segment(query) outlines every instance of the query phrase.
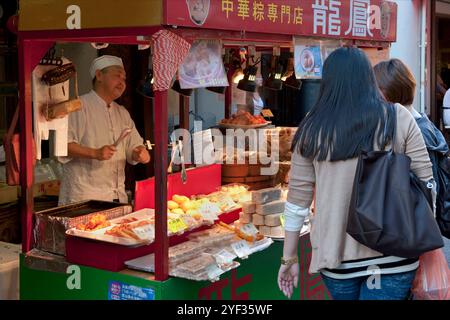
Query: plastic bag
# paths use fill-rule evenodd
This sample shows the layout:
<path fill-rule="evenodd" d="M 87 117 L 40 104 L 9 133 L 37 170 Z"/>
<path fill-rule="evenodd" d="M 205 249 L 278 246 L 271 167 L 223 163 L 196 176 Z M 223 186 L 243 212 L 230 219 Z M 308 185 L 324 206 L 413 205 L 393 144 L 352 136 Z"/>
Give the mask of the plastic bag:
<path fill-rule="evenodd" d="M 426 253 L 419 257 L 420 264 L 416 274 L 412 289 L 415 299 L 420 300 L 450 300 L 450 272 L 444 255 L 442 249 L 438 249 Z"/>

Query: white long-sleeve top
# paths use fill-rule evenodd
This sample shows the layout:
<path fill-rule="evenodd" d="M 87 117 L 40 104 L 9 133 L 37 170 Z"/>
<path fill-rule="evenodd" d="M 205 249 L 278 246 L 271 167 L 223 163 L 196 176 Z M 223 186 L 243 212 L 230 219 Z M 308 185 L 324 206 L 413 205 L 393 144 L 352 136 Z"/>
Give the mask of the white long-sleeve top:
<path fill-rule="evenodd" d="M 63 163 L 63 175 L 59 198 L 59 205 L 92 199 L 110 201 L 118 199 L 122 202 L 127 202 L 127 196 L 125 192 L 125 167 L 126 161 L 131 164 L 137 164 L 132 159 L 132 152 L 135 147 L 143 144 L 143 140 L 136 129 L 135 125 L 128 112 L 124 107 L 114 102 L 108 107 L 105 101 L 93 90 L 80 97 L 82 104 L 82 110 L 69 114 L 68 143 L 74 142 L 86 147 L 95 148 L 100 148 L 105 145 L 112 145 L 118 138 L 124 128 L 132 128 L 131 134 L 117 146 L 117 151 L 111 159 L 102 161 L 94 159 L 60 157 L 59 161 Z"/>

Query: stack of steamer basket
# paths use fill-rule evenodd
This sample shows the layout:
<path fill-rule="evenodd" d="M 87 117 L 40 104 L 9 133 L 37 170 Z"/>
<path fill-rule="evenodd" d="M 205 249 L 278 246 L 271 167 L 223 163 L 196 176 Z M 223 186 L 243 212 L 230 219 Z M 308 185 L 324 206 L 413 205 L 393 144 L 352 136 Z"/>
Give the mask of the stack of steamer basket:
<path fill-rule="evenodd" d="M 234 163 L 233 164 L 225 163 L 222 166 L 222 184 L 237 183 L 241 183 L 249 186 L 251 190 L 256 190 L 269 187 L 274 186 L 275 180 L 274 181 L 275 175 L 262 175 L 260 170 L 264 167 L 268 167 L 270 165 L 264 165 L 260 163 L 258 158 L 258 163 L 254 164 L 250 164 L 247 156 L 244 164 Z"/>
<path fill-rule="evenodd" d="M 291 144 L 297 128 L 295 127 L 276 127 L 278 128 L 260 129 L 258 130 L 264 130 L 267 141 L 267 152 L 261 154 L 254 151 L 248 151 L 248 145 L 246 146 L 245 157 L 245 163 L 236 161 L 236 156 L 232 159 L 227 159 L 222 166 L 222 184 L 233 183 L 240 183 L 248 185 L 252 191 L 279 185 L 285 186 L 288 181 L 288 175 L 291 164 Z M 271 156 L 271 152 L 275 152 L 279 155 L 276 158 L 276 163 L 273 167 L 278 168 L 273 175 L 263 175 L 260 170 L 265 167 L 270 167 L 272 163 L 264 164 L 261 163 L 261 158 L 266 158 Z M 275 134 L 278 138 L 278 143 L 274 144 L 271 142 Z M 255 155 L 257 155 L 255 164 Z M 253 154 L 253 161 L 251 161 Z"/>

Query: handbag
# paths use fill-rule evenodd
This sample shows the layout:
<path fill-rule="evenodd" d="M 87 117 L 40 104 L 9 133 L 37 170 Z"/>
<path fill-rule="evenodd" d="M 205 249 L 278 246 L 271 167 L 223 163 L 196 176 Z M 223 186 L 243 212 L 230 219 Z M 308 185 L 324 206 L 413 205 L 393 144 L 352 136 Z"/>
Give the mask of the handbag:
<path fill-rule="evenodd" d="M 18 133 L 14 134 L 14 131 L 17 125 L 19 113 L 19 105 L 18 105 L 14 114 L 11 125 L 8 130 L 4 138 L 5 160 L 6 176 L 6 180 L 7 184 L 12 186 L 20 184 L 20 136 Z M 34 139 L 32 139 L 32 145 L 33 167 L 36 162 L 36 147 Z"/>
<path fill-rule="evenodd" d="M 359 158 L 353 187 L 348 215 L 347 233 L 360 243 L 374 250 L 384 254 L 408 258 L 416 258 L 428 251 L 443 247 L 443 241 L 437 224 L 434 218 L 431 191 L 428 185 L 421 181 L 410 169 L 411 159 L 404 154 L 394 152 L 393 148 L 395 144 L 396 110 L 391 104 L 388 109 L 388 121 L 393 121 L 394 128 L 391 151 L 379 151 L 361 152 Z"/>
<path fill-rule="evenodd" d="M 52 105 L 48 105 L 43 106 L 42 112 L 47 121 L 64 117 L 69 113 L 79 110 L 81 107 L 81 101 L 78 94 L 77 73 L 75 67 L 72 63 L 68 63 L 45 72 L 41 79 L 44 82 L 49 86 L 49 95 L 51 98 L 51 92 L 50 87 L 57 84 L 62 83 L 68 80 L 73 77 L 75 78 L 74 88 L 75 94 L 75 98 Z"/>

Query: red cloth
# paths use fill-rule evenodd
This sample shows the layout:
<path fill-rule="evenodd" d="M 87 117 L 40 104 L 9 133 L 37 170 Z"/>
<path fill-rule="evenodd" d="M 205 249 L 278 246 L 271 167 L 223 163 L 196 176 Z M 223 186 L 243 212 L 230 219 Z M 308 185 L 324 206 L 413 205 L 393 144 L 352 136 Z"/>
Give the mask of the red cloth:
<path fill-rule="evenodd" d="M 179 66 L 187 55 L 190 49 L 191 44 L 179 36 L 167 30 L 160 30 L 152 36 L 153 44 L 153 67 L 154 77 L 153 90 L 161 91 L 168 90 L 170 87 L 172 79 L 178 69 Z"/>

